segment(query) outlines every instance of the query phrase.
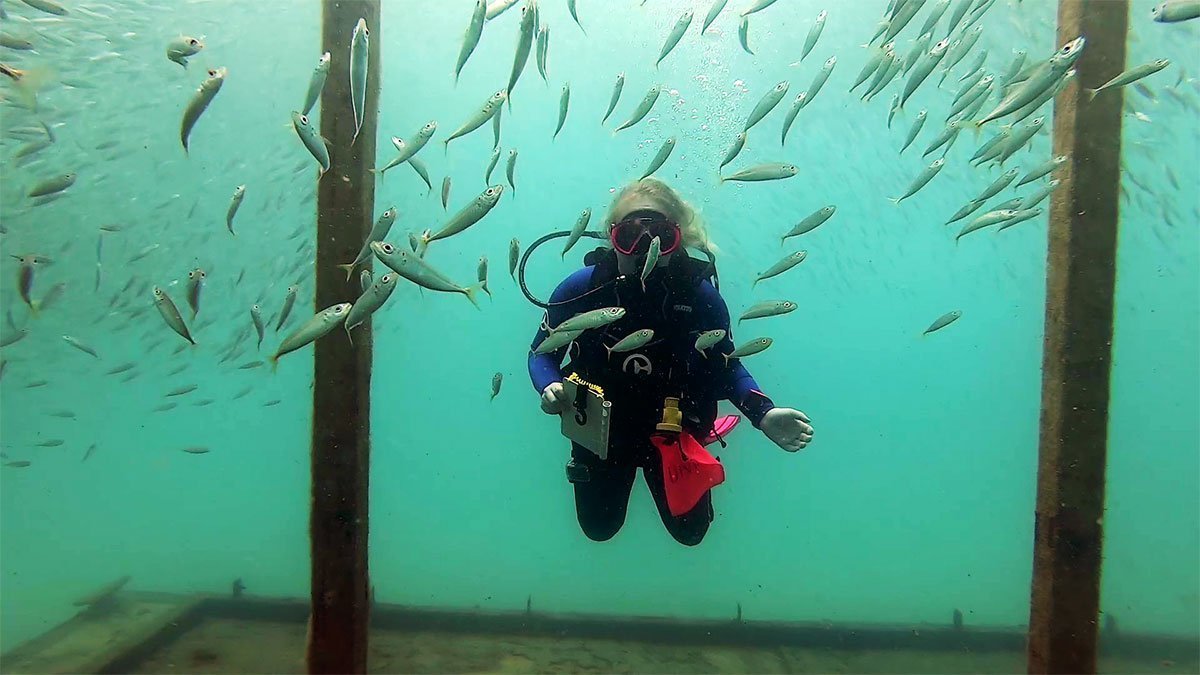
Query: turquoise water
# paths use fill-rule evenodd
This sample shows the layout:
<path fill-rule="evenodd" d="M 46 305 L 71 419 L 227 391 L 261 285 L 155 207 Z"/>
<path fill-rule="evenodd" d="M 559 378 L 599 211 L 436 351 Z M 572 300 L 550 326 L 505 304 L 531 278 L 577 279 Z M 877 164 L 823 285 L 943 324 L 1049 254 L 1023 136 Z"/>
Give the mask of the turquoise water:
<path fill-rule="evenodd" d="M 1020 625 L 1028 620 L 1045 278 L 1046 217 L 955 241 L 946 219 L 1002 172 L 967 165 L 978 143 L 964 132 L 949 152 L 945 170 L 913 198 L 892 204 L 929 160 L 917 157 L 938 131 L 972 51 L 939 89 L 927 81 L 887 129 L 888 105 L 899 79 L 867 104 L 848 92 L 885 1 L 782 0 L 751 18 L 749 56 L 738 45 L 737 15 L 749 2 L 734 0 L 701 38 L 707 2 L 578 0 L 582 34 L 560 2 L 542 1 L 542 22 L 552 27 L 546 84 L 531 59 L 504 114 L 501 147 L 519 149 L 515 187 L 478 226 L 432 248 L 429 259 L 454 280 L 471 283 L 479 255 L 489 255 L 493 296 L 478 312 L 462 299 L 401 285 L 375 319 L 371 524 L 372 577 L 379 601 L 438 606 L 590 612 L 732 618 L 739 602 L 747 620 L 946 621 L 957 607 L 971 624 Z M 9 0 L 2 30 L 34 41 L 36 53 L 0 48 L 3 63 L 50 71 L 33 116 L 3 84 L 2 298 L 24 338 L 1 351 L 0 430 L 6 460 L 32 464 L 0 467 L 0 648 L 10 648 L 73 614 L 72 600 L 126 573 L 136 589 L 223 592 L 240 576 L 255 595 L 307 596 L 308 450 L 312 386 L 311 347 L 284 357 L 277 372 L 238 367 L 266 357 L 283 337 L 272 329 L 257 352 L 248 307 L 258 301 L 270 320 L 293 282 L 301 288 L 291 328 L 312 313 L 314 165 L 289 124 L 321 51 L 318 2 L 75 2 L 61 19 Z M 599 224 L 615 189 L 640 175 L 666 137 L 675 135 L 677 149 L 658 174 L 700 209 L 718 248 L 722 292 L 734 315 L 761 299 L 792 298 L 802 310 L 734 329 L 739 340 L 769 334 L 776 345 L 745 363 L 775 402 L 808 412 L 818 431 L 802 453 L 786 454 L 745 424 L 722 455 L 728 478 L 715 492 L 717 518 L 702 546 L 683 549 L 666 534 L 639 478 L 624 530 L 611 542 L 594 544 L 579 533 L 557 423 L 540 412 L 524 367 L 539 315 L 506 275 L 507 242 L 568 228 L 585 206 Z M 1150 22 L 1148 1 L 1131 9 L 1130 66 L 1166 57 L 1173 65 L 1143 81 L 1154 100 L 1128 87 L 1115 339 L 1102 606 L 1127 630 L 1200 634 L 1200 240 L 1197 22 L 1168 25 Z M 370 43 L 382 54 L 379 165 L 394 156 L 389 140 L 437 119 L 441 141 L 508 80 L 520 8 L 493 19 L 455 87 L 452 71 L 472 2 L 386 2 Z M 490 124 L 444 149 L 435 141 L 421 152 L 435 186 L 431 194 L 413 171 L 399 166 L 377 183 L 376 213 L 394 204 L 400 210 L 393 241 L 446 220 L 437 192 L 444 175 L 452 178 L 451 213 L 481 191 L 492 144 Z M 988 71 L 1002 74 L 1016 48 L 1042 59 L 1056 49 L 1052 2 L 999 0 L 980 21 Z M 782 79 L 791 82 L 785 101 L 755 128 L 732 170 L 761 162 L 793 162 L 800 175 L 784 182 L 718 185 L 716 168 L 758 97 Z M 192 134 L 189 157 L 179 149 L 179 116 L 207 68 L 228 67 L 225 85 Z M 583 244 L 561 262 L 552 243 L 530 262 L 528 283 L 542 297 L 581 263 Z M 36 271 L 33 298 L 65 283 L 61 298 L 31 318 L 17 290 L 18 256 L 37 253 L 54 260 Z M 785 110 L 831 54 L 839 57 L 831 79 L 797 119 L 785 148 L 777 140 Z M 151 306 L 150 283 L 166 288 L 191 325 L 199 346 L 185 349 Z M 80 176 L 62 198 L 36 207 L 26 195 L 37 180 L 70 171 Z M 781 249 L 778 238 L 801 218 L 827 203 L 839 207 L 832 220 Z M 165 43 L 183 32 L 207 42 L 186 70 L 164 58 Z M 645 122 L 614 135 L 612 130 L 656 81 L 664 93 Z M 754 275 L 796 247 L 810 252 L 801 267 L 750 289 Z M 652 64 L 680 12 L 697 12 L 691 29 L 657 71 Z M 1050 157 L 1050 134 L 1042 132 L 1007 164 L 1025 169 Z M 184 302 L 187 273 L 198 266 L 208 273 L 197 322 Z M 793 68 L 812 20 L 824 8 L 830 17 L 813 53 Z M 56 142 L 18 162 L 37 119 L 51 126 Z M 232 237 L 223 220 L 234 187 L 248 186 Z M 913 148 L 897 154 L 917 109 L 931 116 Z M 608 126 L 599 124 L 620 71 L 627 86 Z M 560 87 L 571 82 L 567 124 L 554 141 Z M 964 316 L 940 332 L 921 336 L 932 320 L 955 309 Z M 896 41 L 905 55 L 927 8 Z M 61 340 L 65 333 L 94 348 L 96 359 Z M 488 402 L 495 371 L 506 374 L 501 395 Z M 97 238 L 103 239 L 99 291 L 95 290 Z M 168 400 L 165 393 L 193 383 L 197 390 Z M 345 59 L 350 35 L 328 50 Z"/>

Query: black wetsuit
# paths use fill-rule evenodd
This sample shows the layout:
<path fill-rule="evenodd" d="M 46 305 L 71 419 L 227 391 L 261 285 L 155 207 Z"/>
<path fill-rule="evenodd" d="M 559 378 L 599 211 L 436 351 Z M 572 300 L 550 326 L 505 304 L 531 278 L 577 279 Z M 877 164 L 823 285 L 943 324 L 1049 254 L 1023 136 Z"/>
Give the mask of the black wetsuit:
<path fill-rule="evenodd" d="M 564 369 L 601 386 L 614 407 L 607 460 L 574 443 L 567 474 L 574 485 L 578 520 L 585 535 L 598 542 L 611 538 L 622 528 L 637 467 L 641 468 L 666 528 L 677 541 L 688 546 L 701 542 L 713 518 L 711 492 L 705 494 L 693 509 L 678 517 L 670 515 L 665 496 L 660 455 L 649 439 L 661 417 L 665 396 L 679 397 L 684 430 L 701 440 L 713 429 L 718 400 L 729 399 L 757 426 L 772 404 L 738 360 L 726 361 L 723 355 L 733 351 L 727 306 L 708 278 L 709 266 L 678 251 L 667 266 L 651 272 L 644 292 L 637 274 L 619 279 L 614 252 L 598 248 L 584 260 L 594 263 L 572 274 L 558 286 L 551 298 L 552 305 L 532 342 L 529 363 L 530 377 L 539 394 L 551 383 L 562 380 Z M 615 305 L 627 310 L 623 318 L 602 328 L 584 331 L 569 348 L 541 355 L 532 352 L 548 334 L 548 329 L 579 313 Z M 646 328 L 655 331 L 651 342 L 630 352 L 609 354 L 607 349 L 632 332 Z M 702 354 L 693 347 L 700 332 L 725 329 L 726 337 Z M 570 359 L 564 368 L 559 368 L 565 355 Z"/>

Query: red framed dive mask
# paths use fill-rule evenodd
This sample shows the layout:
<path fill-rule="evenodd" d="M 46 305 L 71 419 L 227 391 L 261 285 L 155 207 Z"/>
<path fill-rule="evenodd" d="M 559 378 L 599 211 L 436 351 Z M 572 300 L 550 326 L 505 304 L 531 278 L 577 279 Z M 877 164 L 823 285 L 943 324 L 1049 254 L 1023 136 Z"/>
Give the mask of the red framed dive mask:
<path fill-rule="evenodd" d="M 660 212 L 648 209 L 641 209 L 629 213 L 620 221 L 610 226 L 610 241 L 616 251 L 625 255 L 642 255 L 648 252 L 652 239 L 657 236 L 661 242 L 661 254 L 667 254 L 676 250 L 681 245 L 681 230 L 679 225 Z"/>

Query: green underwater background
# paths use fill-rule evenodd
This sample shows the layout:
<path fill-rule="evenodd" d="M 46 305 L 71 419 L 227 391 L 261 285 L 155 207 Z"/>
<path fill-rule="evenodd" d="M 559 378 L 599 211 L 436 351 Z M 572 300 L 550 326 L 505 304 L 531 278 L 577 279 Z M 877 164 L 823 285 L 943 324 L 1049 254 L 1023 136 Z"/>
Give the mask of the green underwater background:
<path fill-rule="evenodd" d="M 473 281 L 479 255 L 489 256 L 491 294 L 477 310 L 455 295 L 423 292 L 404 280 L 374 319 L 370 556 L 377 601 L 421 606 L 708 617 L 837 622 L 948 622 L 957 607 L 968 625 L 1021 625 L 1028 621 L 1044 322 L 1047 216 L 956 240 L 949 216 L 1003 171 L 967 162 L 993 128 L 959 134 L 941 174 L 914 197 L 892 204 L 931 158 L 918 157 L 940 128 L 974 51 L 937 88 L 936 71 L 888 127 L 889 102 L 901 78 L 867 103 L 848 93 L 886 0 L 781 0 L 751 17 L 748 55 L 738 43 L 737 16 L 750 0 L 734 0 L 701 37 L 708 0 L 577 0 L 581 31 L 561 1 L 541 1 L 542 22 L 551 27 L 546 82 L 530 60 L 502 116 L 501 149 L 519 149 L 513 188 L 480 224 L 430 248 L 429 261 L 462 285 Z M 320 45 L 320 4 L 314 0 L 81 0 L 62 18 L 7 0 L 0 31 L 33 41 L 35 51 L 0 49 L 0 62 L 48 72 L 34 113 L 21 107 L 5 81 L 0 133 L 0 299 L 23 338 L 0 349 L 0 441 L 8 463 L 0 467 L 0 649 L 9 649 L 73 615 L 72 600 L 124 574 L 140 590 L 223 593 L 240 577 L 251 594 L 307 598 L 311 389 L 312 347 L 287 355 L 277 367 L 239 367 L 272 354 L 287 329 L 256 346 L 248 308 L 276 316 L 289 284 L 300 286 L 291 328 L 312 314 L 316 171 L 290 124 L 321 51 L 346 59 L 350 44 Z M 610 543 L 592 543 L 580 533 L 564 468 L 569 448 L 528 382 L 525 357 L 541 316 L 507 275 L 507 243 L 569 228 L 586 206 L 599 228 L 615 191 L 638 176 L 670 135 L 677 148 L 657 174 L 700 210 L 718 250 L 719 285 L 733 316 L 762 299 L 793 299 L 799 311 L 733 327 L 735 342 L 770 335 L 775 346 L 744 363 L 775 403 L 806 411 L 817 431 L 808 449 L 789 455 L 744 423 L 721 453 L 728 480 L 713 492 L 717 518 L 701 546 L 682 548 L 667 535 L 639 478 L 624 529 Z M 1127 630 L 1196 636 L 1200 625 L 1200 23 L 1155 24 L 1147 0 L 1131 2 L 1128 67 L 1167 57 L 1169 68 L 1109 96 L 1125 96 L 1121 217 L 1116 297 L 1102 610 Z M 490 124 L 442 149 L 442 141 L 508 79 L 521 6 L 489 21 L 456 86 L 454 66 L 473 4 L 468 0 L 386 0 L 370 44 L 382 57 L 377 164 L 395 156 L 388 137 L 408 137 L 431 119 L 439 130 L 421 154 L 434 187 L 400 166 L 376 183 L 375 214 L 395 205 L 400 214 L 389 241 L 438 226 L 481 191 L 493 144 Z M 1038 60 L 1055 51 L 1055 2 L 1000 0 L 980 19 L 987 71 L 1001 75 L 1019 48 Z M 784 79 L 791 84 L 783 103 L 750 132 L 745 149 L 724 173 L 762 162 L 793 162 L 799 175 L 777 182 L 719 184 L 717 166 L 760 95 Z M 527 270 L 530 287 L 542 299 L 583 260 L 587 239 L 561 260 L 557 241 L 537 251 Z M 179 116 L 208 68 L 228 67 L 225 85 L 194 129 L 187 156 L 179 146 Z M 18 293 L 18 255 L 51 257 L 36 273 L 33 298 L 63 283 L 61 296 L 33 317 Z M 786 107 L 834 54 L 838 65 L 780 146 L 779 133 Z M 170 331 L 152 307 L 151 283 L 167 290 L 193 326 L 194 349 Z M 37 205 L 25 195 L 37 181 L 67 171 L 79 177 L 60 199 Z M 164 57 L 165 44 L 181 34 L 203 36 L 206 46 L 184 69 Z M 1026 170 L 1052 155 L 1048 127 L 1005 164 Z M 780 247 L 780 235 L 827 203 L 838 207 L 829 223 Z M 655 82 L 664 94 L 639 126 L 612 133 Z M 196 322 L 183 302 L 188 271 L 199 266 L 208 274 Z M 802 266 L 750 288 L 755 275 L 798 248 L 809 252 Z M 663 39 L 686 8 L 697 17 L 674 51 L 655 69 Z M 55 142 L 30 156 L 16 157 L 38 120 L 52 128 Z M 813 52 L 796 66 L 808 28 L 823 9 L 828 23 Z M 234 186 L 248 186 L 232 237 L 224 218 Z M 600 123 L 619 72 L 628 78 L 613 118 Z M 898 153 L 920 108 L 930 117 L 913 147 Z M 561 86 L 571 83 L 566 125 L 553 140 Z M 927 336 L 929 323 L 955 309 L 962 319 Z M 896 40 L 905 54 L 928 8 Z M 448 211 L 437 196 L 446 175 L 452 186 Z M 504 373 L 500 395 L 489 402 L 491 377 Z M 93 347 L 98 358 L 70 346 L 64 334 Z M 1029 194 L 1043 179 L 995 198 Z"/>

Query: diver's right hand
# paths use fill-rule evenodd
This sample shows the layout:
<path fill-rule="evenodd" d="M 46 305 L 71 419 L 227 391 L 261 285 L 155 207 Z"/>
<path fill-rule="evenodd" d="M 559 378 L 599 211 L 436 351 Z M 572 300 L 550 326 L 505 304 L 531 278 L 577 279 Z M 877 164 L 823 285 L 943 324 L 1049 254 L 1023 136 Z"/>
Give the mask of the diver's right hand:
<path fill-rule="evenodd" d="M 541 408 L 546 414 L 557 415 L 570 404 L 563 385 L 561 382 L 554 382 L 549 385 L 543 390 L 541 398 Z"/>

